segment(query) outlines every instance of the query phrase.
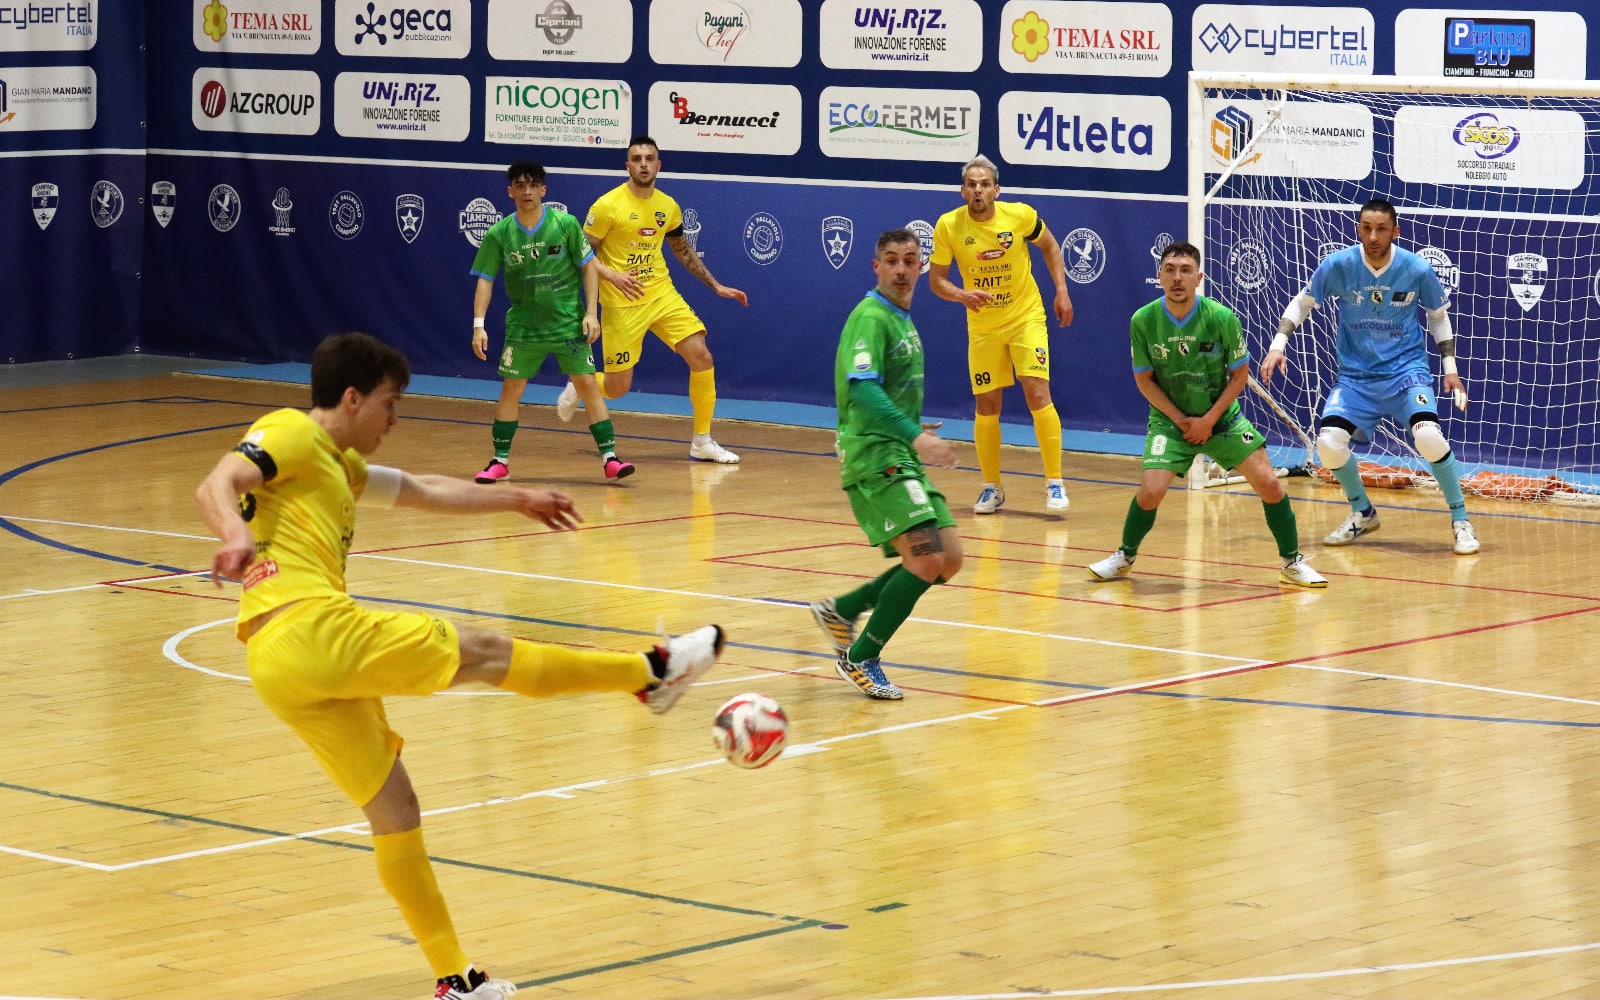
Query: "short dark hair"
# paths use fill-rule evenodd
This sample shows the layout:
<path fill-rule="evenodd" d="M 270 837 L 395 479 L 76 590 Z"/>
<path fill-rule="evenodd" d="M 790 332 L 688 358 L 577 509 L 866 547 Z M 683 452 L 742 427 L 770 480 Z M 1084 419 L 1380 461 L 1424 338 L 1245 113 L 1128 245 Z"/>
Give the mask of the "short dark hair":
<path fill-rule="evenodd" d="M 1177 256 L 1186 256 L 1193 259 L 1197 268 L 1201 267 L 1201 252 L 1198 247 L 1188 241 L 1175 241 L 1167 246 L 1162 252 L 1158 261 L 1158 267 L 1166 261 L 1168 257 Z"/>
<path fill-rule="evenodd" d="M 655 149 L 659 153 L 659 146 L 655 140 L 648 134 L 638 134 L 629 139 L 627 149 L 642 145 L 647 145 Z"/>
<path fill-rule="evenodd" d="M 1371 211 L 1376 211 L 1388 215 L 1392 223 L 1398 223 L 1398 215 L 1394 205 L 1386 199 L 1380 198 L 1372 198 L 1363 204 L 1357 217 Z"/>
<path fill-rule="evenodd" d="M 525 177 L 537 183 L 544 183 L 546 176 L 545 167 L 536 161 L 528 160 L 521 160 L 511 164 L 507 170 L 507 181 L 512 184 Z"/>
<path fill-rule="evenodd" d="M 313 354 L 311 366 L 312 405 L 316 408 L 329 409 L 336 407 L 347 388 L 354 388 L 363 395 L 374 392 L 385 379 L 392 380 L 398 390 L 404 390 L 410 381 L 411 369 L 408 360 L 400 351 L 365 333 L 349 332 L 328 336 L 320 343 Z"/>
<path fill-rule="evenodd" d="M 887 245 L 907 242 L 918 243 L 920 246 L 920 241 L 916 234 L 905 226 L 885 231 L 878 237 L 875 250 L 875 256 L 880 255 Z"/>

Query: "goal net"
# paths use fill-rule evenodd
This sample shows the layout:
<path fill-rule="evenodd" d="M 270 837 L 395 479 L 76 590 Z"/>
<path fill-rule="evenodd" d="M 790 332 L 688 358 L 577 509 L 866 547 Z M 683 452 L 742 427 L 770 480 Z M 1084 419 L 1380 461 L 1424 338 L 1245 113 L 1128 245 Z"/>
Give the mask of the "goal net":
<path fill-rule="evenodd" d="M 1463 79 L 1192 74 L 1188 118 L 1190 237 L 1203 251 L 1206 293 L 1234 309 L 1242 321 L 1254 362 L 1264 357 L 1286 303 L 1305 286 L 1320 259 L 1355 242 L 1358 207 L 1371 197 L 1386 198 L 1398 208 L 1401 246 L 1427 258 L 1450 295 L 1450 312 L 1470 402 L 1464 414 L 1444 395 L 1438 400 L 1442 425 L 1472 484 L 1490 484 L 1493 495 L 1527 493 L 1557 500 L 1600 497 L 1600 462 L 1595 437 L 1600 410 L 1600 83 Z M 1291 340 L 1288 373 L 1242 397 L 1247 414 L 1271 441 L 1278 465 L 1315 463 L 1310 437 L 1338 369 L 1333 348 L 1337 305 L 1323 302 Z M 1411 449 L 1408 429 L 1386 423 L 1373 442 L 1356 448 L 1362 461 L 1429 471 Z"/>

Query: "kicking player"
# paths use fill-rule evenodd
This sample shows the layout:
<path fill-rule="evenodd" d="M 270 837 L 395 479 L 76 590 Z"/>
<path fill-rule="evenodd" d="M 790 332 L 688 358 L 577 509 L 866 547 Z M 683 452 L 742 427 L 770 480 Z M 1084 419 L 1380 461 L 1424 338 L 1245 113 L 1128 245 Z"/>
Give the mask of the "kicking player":
<path fill-rule="evenodd" d="M 418 476 L 365 461 L 396 423 L 396 405 L 410 377 L 410 365 L 400 352 L 365 334 L 349 333 L 326 338 L 312 356 L 311 410 L 282 409 L 259 418 L 195 490 L 204 522 L 222 542 L 213 557 L 213 578 L 242 580 L 236 635 L 244 642 L 251 682 L 260 699 L 305 742 L 321 767 L 367 817 L 380 881 L 397 905 L 437 979 L 435 1000 L 502 1000 L 516 990 L 511 982 L 490 979 L 469 960 L 460 944 L 424 846 L 419 805 L 400 755 L 403 739 L 388 726 L 382 698 L 393 695 L 426 695 L 476 680 L 531 698 L 592 691 L 634 692 L 654 713 L 665 712 L 715 660 L 725 642 L 720 627 L 708 625 L 640 654 L 546 646 L 452 623 L 418 612 L 373 611 L 356 604 L 346 593 L 345 566 L 355 529 L 356 505 L 413 508 L 449 513 L 516 512 L 561 531 L 581 520 L 570 498 L 558 492 L 514 488 L 482 490 L 465 480 L 435 475 Z"/>
<path fill-rule="evenodd" d="M 1328 583 L 1300 554 L 1295 514 L 1265 450 L 1265 440 L 1244 415 L 1237 399 L 1247 384 L 1250 358 L 1236 314 L 1219 302 L 1196 294 L 1202 278 L 1200 250 L 1189 242 L 1174 242 L 1163 251 L 1158 266 L 1158 280 L 1165 295 L 1134 312 L 1130 324 L 1131 353 L 1136 383 L 1150 405 L 1140 487 L 1126 514 L 1121 546 L 1108 557 L 1087 567 L 1096 580 L 1126 578 L 1175 475 L 1187 471 L 1197 454 L 1204 453 L 1224 467 L 1238 469 L 1261 498 L 1267 523 L 1282 559 L 1279 582 L 1292 586 L 1323 589 Z"/>
<path fill-rule="evenodd" d="M 983 485 L 973 509 L 978 514 L 994 514 L 1006 500 L 1000 477 L 1002 391 L 1016 379 L 1032 416 L 1046 480 L 1046 508 L 1065 511 L 1070 503 L 1062 481 L 1061 423 L 1051 397 L 1047 323 L 1040 293 L 1033 276 L 1029 243 L 1039 247 L 1055 288 L 1053 307 L 1056 320 L 1063 328 L 1072 322 L 1073 312 L 1060 245 L 1034 209 L 1024 203 L 999 201 L 998 167 L 982 154 L 964 165 L 961 192 L 967 204 L 942 215 L 936 223 L 928 279 L 933 294 L 967 307 L 969 372 L 975 397 L 974 436 Z M 953 261 L 962 275 L 963 287 L 955 285 L 948 274 Z"/>
<path fill-rule="evenodd" d="M 922 466 L 954 467 L 954 447 L 921 424 L 925 357 L 909 309 L 921 268 L 920 245 L 914 233 L 904 228 L 885 232 L 878 238 L 873 266 L 878 284 L 851 313 L 842 331 L 836 358 L 835 384 L 838 419 L 836 450 L 841 463 L 841 485 L 869 542 L 901 562 L 872 581 L 844 595 L 811 603 L 812 614 L 834 647 L 837 671 L 870 699 L 903 699 L 903 691 L 887 679 L 878 660 L 880 653 L 928 589 L 953 577 L 963 563 L 960 539 L 942 493 L 927 478 Z M 858 637 L 854 621 L 869 609 L 872 615 Z"/>
<path fill-rule="evenodd" d="M 487 360 L 486 318 L 497 274 L 504 270 L 510 306 L 505 316 L 505 338 L 498 369 L 503 382 L 491 431 L 493 457 L 475 479 L 478 484 L 492 484 L 508 478 L 511 445 L 518 426 L 519 403 L 528 380 L 552 354 L 574 390 L 589 402 L 590 427 L 607 479 L 623 479 L 635 471 L 634 465 L 617 457 L 614 429 L 595 377 L 591 345 L 600 335 L 597 298 L 601 270 L 574 216 L 542 204 L 546 189 L 544 166 L 532 161 L 520 161 L 507 168 L 508 192 L 516 206 L 514 213 L 499 220 L 486 232 L 470 270 L 477 278 L 471 348 L 478 359 Z"/>
<path fill-rule="evenodd" d="M 713 277 L 683 230 L 682 213 L 676 201 L 655 186 L 661 163 L 654 139 L 644 134 L 631 139 L 627 151 L 628 180 L 597 199 L 584 222 L 584 234 L 606 267 L 633 280 L 609 280 L 601 289 L 605 329 L 603 347 L 605 373 L 599 380 L 606 399 L 618 399 L 631 388 L 633 369 L 641 357 L 646 332 L 652 332 L 684 359 L 690 371 L 688 392 L 693 414 L 693 436 L 689 450 L 690 459 L 727 464 L 739 463 L 739 456 L 718 444 L 710 435 L 716 400 L 714 360 L 707 347 L 705 326 L 674 286 L 661 251 L 664 240 L 682 266 L 721 297 L 749 305 L 745 292 L 721 284 Z M 586 408 L 593 405 L 574 386 L 563 390 L 556 409 L 562 420 L 571 419 L 581 398 Z"/>
<path fill-rule="evenodd" d="M 1417 453 L 1429 463 L 1450 511 L 1455 554 L 1467 555 L 1479 552 L 1480 544 L 1466 510 L 1458 463 L 1440 425 L 1422 322 L 1440 352 L 1443 384 L 1461 411 L 1466 409 L 1467 394 L 1459 373 L 1447 294 L 1430 264 L 1418 255 L 1392 244 L 1400 230 L 1395 206 L 1377 197 L 1361 206 L 1357 226 L 1358 244 L 1330 254 L 1320 262 L 1306 288 L 1289 302 L 1259 373 L 1264 384 L 1286 366 L 1289 337 L 1319 303 L 1338 301 L 1336 351 L 1340 373 L 1324 405 L 1317 445 L 1319 458 L 1345 490 L 1353 512 L 1323 543 L 1344 546 L 1379 527 L 1379 517 L 1369 498 L 1350 448 L 1351 440 L 1370 440 L 1379 421 L 1385 416 L 1408 427 Z"/>

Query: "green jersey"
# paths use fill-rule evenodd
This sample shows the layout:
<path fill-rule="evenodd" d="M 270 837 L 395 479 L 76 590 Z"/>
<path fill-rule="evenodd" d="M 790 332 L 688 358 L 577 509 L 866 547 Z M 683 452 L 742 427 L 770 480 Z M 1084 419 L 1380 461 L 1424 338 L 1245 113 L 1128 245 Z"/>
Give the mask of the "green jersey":
<path fill-rule="evenodd" d="M 578 222 L 572 215 L 546 205 L 532 230 L 522 227 L 514 213 L 501 219 L 487 230 L 469 273 L 492 282 L 503 268 L 505 275 L 505 286 L 511 305 L 506 315 L 507 334 L 539 341 L 564 341 L 582 334 L 582 320 L 586 311 L 582 283 L 582 266 L 594 255 Z"/>
<path fill-rule="evenodd" d="M 1233 370 L 1250 361 L 1238 318 L 1230 309 L 1215 300 L 1198 296 L 1194 307 L 1180 323 L 1165 308 L 1165 298 L 1147 304 L 1135 312 L 1130 323 L 1132 365 L 1136 372 L 1153 372 L 1156 383 L 1182 412 L 1193 417 L 1206 413 L 1223 392 Z M 1224 428 L 1242 412 L 1236 399 L 1218 420 L 1216 427 Z M 1152 406 L 1152 414 L 1160 415 Z"/>
<path fill-rule="evenodd" d="M 913 423 L 920 423 L 924 392 L 924 356 L 920 338 L 908 311 L 897 307 L 874 288 L 852 311 L 843 328 L 836 357 L 835 384 L 838 418 L 836 448 L 841 464 L 841 486 L 849 486 L 898 465 L 920 470 L 920 461 L 910 443 L 878 424 L 868 412 L 850 400 L 850 382 L 867 378 L 879 383 L 892 404 Z"/>

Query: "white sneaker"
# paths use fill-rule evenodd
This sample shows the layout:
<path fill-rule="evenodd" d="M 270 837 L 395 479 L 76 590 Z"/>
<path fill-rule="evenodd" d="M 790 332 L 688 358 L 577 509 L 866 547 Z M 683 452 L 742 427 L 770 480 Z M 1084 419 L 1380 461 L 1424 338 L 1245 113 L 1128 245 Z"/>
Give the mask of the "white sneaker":
<path fill-rule="evenodd" d="M 1120 548 L 1106 558 L 1090 565 L 1088 569 L 1095 578 L 1102 581 L 1108 581 L 1129 576 L 1135 557 L 1126 555 Z"/>
<path fill-rule="evenodd" d="M 993 514 L 1005 503 L 1005 493 L 998 485 L 991 483 L 985 483 L 973 508 L 975 514 Z"/>
<path fill-rule="evenodd" d="M 724 448 L 713 439 L 708 437 L 703 443 L 690 443 L 689 456 L 692 460 L 714 462 L 719 464 L 730 465 L 739 463 L 740 459 L 738 455 Z"/>
<path fill-rule="evenodd" d="M 574 417 L 580 405 L 580 399 L 574 383 L 569 381 L 556 400 L 556 413 L 561 422 L 570 422 Z"/>
<path fill-rule="evenodd" d="M 1063 480 L 1058 479 L 1047 480 L 1046 493 L 1047 497 L 1046 508 L 1052 510 L 1065 510 L 1069 508 L 1070 501 L 1065 491 Z"/>
<path fill-rule="evenodd" d="M 635 694 L 655 714 L 662 714 L 671 708 L 687 688 L 714 664 L 724 645 L 724 632 L 718 625 L 708 625 L 680 636 L 668 638 L 656 648 L 666 661 L 665 675 L 649 688 Z"/>
<path fill-rule="evenodd" d="M 1341 526 L 1324 538 L 1324 544 L 1332 546 L 1348 545 L 1355 541 L 1359 536 L 1376 530 L 1379 526 L 1378 511 L 1374 508 L 1364 515 L 1353 512 Z"/>
<path fill-rule="evenodd" d="M 1285 561 L 1280 572 L 1280 582 L 1286 585 L 1314 589 L 1327 587 L 1328 580 L 1309 565 L 1302 553 L 1293 558 Z"/>
<path fill-rule="evenodd" d="M 476 970 L 472 970 L 472 978 L 477 984 L 468 990 L 469 982 L 460 976 L 451 976 L 438 980 L 436 987 L 435 1000 L 505 1000 L 517 992 L 515 984 L 507 980 L 491 979 Z"/>
<path fill-rule="evenodd" d="M 1454 537 L 1454 553 L 1461 555 L 1469 555 L 1479 552 L 1480 544 L 1474 529 L 1469 520 L 1457 520 L 1452 522 Z"/>

